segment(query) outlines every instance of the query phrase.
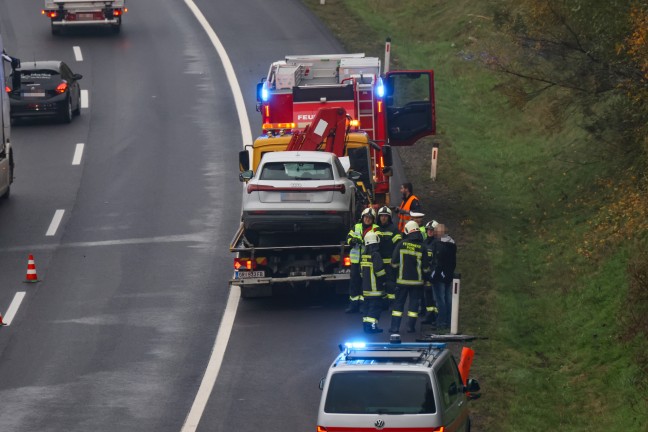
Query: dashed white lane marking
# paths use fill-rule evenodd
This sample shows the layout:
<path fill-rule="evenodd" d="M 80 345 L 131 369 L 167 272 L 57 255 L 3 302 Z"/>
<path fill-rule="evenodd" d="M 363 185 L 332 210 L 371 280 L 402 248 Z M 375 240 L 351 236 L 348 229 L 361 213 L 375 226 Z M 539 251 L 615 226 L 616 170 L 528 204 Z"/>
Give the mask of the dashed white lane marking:
<path fill-rule="evenodd" d="M 79 46 L 74 46 L 73 49 L 76 61 L 79 62 L 83 61 L 83 56 L 81 50 Z"/>
<path fill-rule="evenodd" d="M 55 213 L 48 229 L 46 233 L 46 236 L 53 236 L 55 235 L 58 228 L 63 217 L 65 210 L 59 209 L 55 211 Z"/>
<path fill-rule="evenodd" d="M 84 148 L 84 144 L 79 142 L 76 146 L 72 162 L 72 165 L 79 165 L 81 162 L 82 157 Z"/>
<path fill-rule="evenodd" d="M 234 323 L 236 312 L 240 297 L 240 288 L 236 286 L 231 286 L 228 302 L 219 329 L 208 365 L 189 413 L 180 432 L 196 432 L 199 423 L 217 379 Z M 252 144 L 252 133 L 243 97 L 234 69 L 225 49 L 215 32 L 195 3 L 191 0 L 185 0 L 186 4 L 195 16 L 210 39 L 221 60 L 235 101 L 242 136 L 243 146 Z"/>
<path fill-rule="evenodd" d="M 88 108 L 89 106 L 89 99 L 88 90 L 81 90 L 81 108 Z"/>
<path fill-rule="evenodd" d="M 6 326 L 10 325 L 14 318 L 21 303 L 25 296 L 26 292 L 17 292 L 14 297 L 6 313 L 3 317 L 3 321 Z"/>

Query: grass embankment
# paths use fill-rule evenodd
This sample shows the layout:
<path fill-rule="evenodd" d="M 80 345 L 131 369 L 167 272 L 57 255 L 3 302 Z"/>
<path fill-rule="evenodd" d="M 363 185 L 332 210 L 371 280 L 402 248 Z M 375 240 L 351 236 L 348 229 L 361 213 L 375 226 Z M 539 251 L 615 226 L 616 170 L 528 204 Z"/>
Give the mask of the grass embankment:
<path fill-rule="evenodd" d="M 434 68 L 436 77 L 438 139 L 441 144 L 437 182 L 429 181 L 430 140 L 401 151 L 407 173 L 428 215 L 447 224 L 459 246 L 459 269 L 462 274 L 461 327 L 465 333 L 489 336 L 488 340 L 475 343 L 476 354 L 473 372 L 482 385 L 484 397 L 473 404 L 474 430 L 529 431 L 553 430 L 562 431 L 621 430 L 644 431 L 648 422 L 646 378 L 639 368 L 646 355 L 646 333 L 628 331 L 628 261 L 638 237 L 646 238 L 646 198 L 606 179 L 614 168 L 614 154 L 590 141 L 580 128 L 577 114 L 560 127 L 553 117 L 552 96 L 548 93 L 521 108 L 512 106 L 505 93 L 507 77 L 489 72 L 480 60 L 489 55 L 486 42 L 495 36 L 489 16 L 489 2 L 456 1 L 327 0 L 323 7 L 318 0 L 305 1 L 330 27 L 348 49 L 382 57 L 385 36 L 392 36 L 392 68 Z M 632 171 L 616 177 L 632 179 Z M 626 224 L 629 212 L 634 225 Z M 633 296 L 641 300 L 641 290 Z"/>

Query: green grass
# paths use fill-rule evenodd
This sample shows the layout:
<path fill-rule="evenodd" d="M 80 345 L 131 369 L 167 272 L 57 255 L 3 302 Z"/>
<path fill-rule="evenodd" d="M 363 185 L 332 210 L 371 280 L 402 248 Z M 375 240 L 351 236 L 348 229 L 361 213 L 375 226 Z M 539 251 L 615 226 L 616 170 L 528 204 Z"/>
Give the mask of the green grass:
<path fill-rule="evenodd" d="M 646 334 L 629 341 L 622 340 L 621 320 L 628 283 L 627 264 L 632 244 L 618 245 L 601 253 L 598 259 L 585 258 L 580 252 L 598 209 L 596 179 L 609 173 L 606 157 L 578 126 L 583 120 L 574 115 L 561 126 L 553 117 L 555 98 L 550 94 L 539 97 L 522 108 L 511 105 L 505 93 L 507 77 L 489 72 L 480 62 L 495 35 L 488 17 L 491 1 L 373 0 L 329 0 L 321 7 L 318 0 L 305 0 L 349 49 L 382 57 L 385 36 L 393 37 L 392 68 L 434 68 L 436 77 L 438 140 L 441 144 L 438 181 L 429 180 L 430 139 L 400 151 L 407 173 L 428 215 L 448 224 L 459 245 L 459 269 L 462 274 L 461 326 L 463 332 L 489 336 L 488 340 L 475 343 L 476 355 L 472 373 L 482 384 L 483 398 L 472 404 L 475 431 L 582 431 L 605 430 L 644 431 L 648 421 L 648 393 L 637 382 L 641 377 L 635 357 L 645 346 Z"/>

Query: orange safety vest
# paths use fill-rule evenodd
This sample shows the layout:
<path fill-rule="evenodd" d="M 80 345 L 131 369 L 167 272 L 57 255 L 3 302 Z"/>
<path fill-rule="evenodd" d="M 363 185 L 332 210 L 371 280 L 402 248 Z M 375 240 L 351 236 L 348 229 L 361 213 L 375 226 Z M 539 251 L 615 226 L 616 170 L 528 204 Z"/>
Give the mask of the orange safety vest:
<path fill-rule="evenodd" d="M 409 214 L 399 214 L 399 222 L 398 227 L 399 231 L 403 232 L 405 225 L 408 221 L 412 219 Z M 416 196 L 412 194 L 405 202 L 400 205 L 399 209 L 409 212 L 411 205 L 414 200 L 419 200 Z"/>

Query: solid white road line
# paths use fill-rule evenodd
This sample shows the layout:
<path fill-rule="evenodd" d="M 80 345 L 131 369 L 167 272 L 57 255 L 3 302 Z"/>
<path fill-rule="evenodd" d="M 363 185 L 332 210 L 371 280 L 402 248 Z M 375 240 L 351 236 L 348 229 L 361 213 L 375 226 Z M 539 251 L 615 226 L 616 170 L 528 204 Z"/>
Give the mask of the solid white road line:
<path fill-rule="evenodd" d="M 74 46 L 73 49 L 76 61 L 79 62 L 83 61 L 83 58 L 81 50 L 79 46 Z"/>
<path fill-rule="evenodd" d="M 217 378 L 232 329 L 240 296 L 240 287 L 232 286 L 223 318 L 220 324 L 210 359 L 197 394 L 183 426 L 180 432 L 195 432 L 200 421 Z M 252 144 L 252 133 L 242 93 L 233 67 L 225 49 L 213 29 L 195 3 L 191 0 L 185 0 L 186 4 L 193 13 L 209 37 L 221 60 L 233 95 L 241 129 L 243 147 Z"/>
<path fill-rule="evenodd" d="M 55 211 L 55 213 L 48 229 L 46 233 L 46 236 L 53 236 L 55 235 L 58 228 L 63 217 L 65 210 L 59 209 Z"/>
<path fill-rule="evenodd" d="M 76 146 L 72 162 L 72 165 L 79 165 L 81 162 L 83 152 L 84 148 L 84 144 L 79 142 Z"/>
<path fill-rule="evenodd" d="M 88 90 L 81 90 L 81 108 L 88 108 L 89 106 L 89 99 Z"/>
<path fill-rule="evenodd" d="M 195 432 L 197 428 L 216 381 L 231 333 L 235 318 L 236 312 L 240 298 L 240 288 L 232 285 L 227 305 L 224 312 L 213 348 L 212 353 L 200 386 L 189 413 L 180 432 Z"/>
<path fill-rule="evenodd" d="M 25 296 L 26 292 L 17 292 L 14 297 L 6 313 L 3 317 L 3 321 L 5 325 L 9 326 L 13 320 L 21 303 Z"/>

